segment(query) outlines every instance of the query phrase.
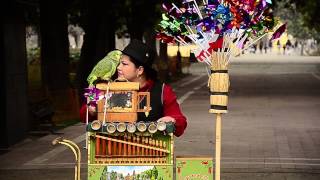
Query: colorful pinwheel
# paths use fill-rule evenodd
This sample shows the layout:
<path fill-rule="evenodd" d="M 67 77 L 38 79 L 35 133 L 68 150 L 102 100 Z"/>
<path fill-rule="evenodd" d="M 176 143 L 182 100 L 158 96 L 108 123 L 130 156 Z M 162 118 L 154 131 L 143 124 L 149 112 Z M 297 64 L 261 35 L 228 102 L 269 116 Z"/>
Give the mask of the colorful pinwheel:
<path fill-rule="evenodd" d="M 157 38 L 166 43 L 173 43 L 177 42 L 183 45 L 196 44 L 198 48 L 194 52 L 198 60 L 202 62 L 206 62 L 209 66 L 212 63 L 210 59 L 212 53 L 222 47 L 223 43 L 221 41 L 228 41 L 228 45 L 224 44 L 231 54 L 236 55 L 236 53 L 247 48 L 269 32 L 272 32 L 277 23 L 274 18 L 271 8 L 272 4 L 271 0 L 204 0 L 199 3 L 199 6 L 196 0 L 183 0 L 180 7 L 178 7 L 174 4 L 164 3 L 162 6 L 164 10 L 164 14 L 162 16 L 162 20 L 159 25 Z M 220 45 L 220 47 L 211 47 L 214 45 Z M 220 42 L 214 42 L 218 40 Z"/>

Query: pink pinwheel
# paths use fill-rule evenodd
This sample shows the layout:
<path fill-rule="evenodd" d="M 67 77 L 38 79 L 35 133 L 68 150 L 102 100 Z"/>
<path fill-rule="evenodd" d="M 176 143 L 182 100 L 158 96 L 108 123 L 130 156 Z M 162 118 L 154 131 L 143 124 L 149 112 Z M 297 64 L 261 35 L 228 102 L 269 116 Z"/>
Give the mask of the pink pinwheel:
<path fill-rule="evenodd" d="M 286 23 L 282 25 L 273 33 L 273 34 L 270 40 L 272 41 L 273 40 L 280 38 L 283 33 L 285 32 L 286 28 Z"/>

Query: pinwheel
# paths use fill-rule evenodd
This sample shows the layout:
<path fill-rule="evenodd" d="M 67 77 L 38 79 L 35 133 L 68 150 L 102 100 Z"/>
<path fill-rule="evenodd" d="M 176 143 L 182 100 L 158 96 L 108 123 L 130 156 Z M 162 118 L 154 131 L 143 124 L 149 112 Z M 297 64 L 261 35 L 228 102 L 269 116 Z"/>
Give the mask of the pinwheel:
<path fill-rule="evenodd" d="M 283 33 L 285 32 L 286 28 L 286 23 L 282 25 L 273 33 L 273 34 L 270 40 L 274 40 L 280 38 Z"/>
<path fill-rule="evenodd" d="M 210 99 L 211 106 L 208 112 L 216 114 L 216 164 L 215 179 L 220 180 L 220 164 L 221 142 L 221 114 L 227 113 L 227 109 L 229 85 L 228 65 L 230 57 L 239 55 L 244 50 L 248 48 L 270 32 L 273 32 L 273 28 L 278 25 L 278 21 L 274 17 L 272 11 L 272 4 L 271 0 L 201 0 L 198 4 L 196 0 L 183 0 L 180 8 L 173 3 L 169 4 L 163 4 L 164 14 L 157 30 L 157 38 L 166 43 L 177 43 L 184 45 L 196 44 L 197 45 L 193 52 L 199 62 L 205 63 L 209 66 L 211 73 L 209 77 Z M 275 32 L 272 38 L 278 38 L 284 30 L 283 25 Z"/>
<path fill-rule="evenodd" d="M 85 89 L 84 98 L 85 96 L 87 104 L 86 111 L 86 125 L 88 125 L 89 121 L 88 123 L 89 117 L 89 106 L 94 105 L 92 106 L 96 106 L 96 104 L 100 97 L 99 98 L 100 90 L 96 88 L 94 87 L 96 86 L 88 86 L 90 87 L 86 88 Z M 86 131 L 86 142 L 85 149 L 89 148 L 88 147 L 88 134 Z"/>

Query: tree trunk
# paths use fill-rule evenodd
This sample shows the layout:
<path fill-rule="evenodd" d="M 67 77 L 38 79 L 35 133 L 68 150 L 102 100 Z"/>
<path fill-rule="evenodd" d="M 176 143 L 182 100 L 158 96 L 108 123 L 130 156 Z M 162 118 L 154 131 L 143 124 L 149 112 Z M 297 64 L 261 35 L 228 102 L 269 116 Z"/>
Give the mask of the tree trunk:
<path fill-rule="evenodd" d="M 53 119 L 54 122 L 64 121 L 78 118 L 78 108 L 79 104 L 76 98 L 76 90 L 71 88 L 69 77 L 69 52 L 68 29 L 67 11 L 68 1 L 61 0 L 53 1 L 44 1 L 40 1 L 40 20 L 41 46 L 41 58 L 42 84 L 46 93 L 45 96 L 51 103 L 55 111 Z"/>
<path fill-rule="evenodd" d="M 143 34 L 143 30 L 140 28 L 142 27 L 136 24 L 129 24 L 128 27 L 128 31 L 130 35 L 130 39 L 135 39 L 142 40 Z M 137 19 L 133 18 L 136 19 L 132 21 L 137 21 Z"/>
<path fill-rule="evenodd" d="M 146 13 L 145 15 L 144 5 L 143 7 L 144 3 L 143 1 L 131 1 L 130 7 L 129 7 L 131 11 L 130 10 L 130 14 L 126 14 L 128 31 L 130 35 L 130 39 L 135 39 L 142 40 L 144 31 L 145 23 L 145 22 L 148 17 L 145 17 Z"/>
<path fill-rule="evenodd" d="M 169 77 L 169 65 L 168 60 L 167 47 L 167 43 L 161 43 L 160 41 L 159 58 L 160 59 L 159 68 L 160 80 L 165 81 L 167 81 Z"/>
<path fill-rule="evenodd" d="M 161 67 L 161 60 L 158 55 L 157 51 L 156 40 L 156 35 L 155 31 L 151 28 L 149 28 L 145 31 L 144 36 L 145 41 L 146 39 L 146 43 L 156 54 L 156 56 L 154 62 L 154 66 L 153 66 L 157 71 L 157 76 L 159 80 L 164 81 L 164 79 L 160 71 Z"/>
<path fill-rule="evenodd" d="M 0 76 L 2 84 L 0 91 L 1 104 L 5 106 L 0 109 L 0 148 L 7 148 L 26 137 L 29 126 L 28 98 L 27 93 L 28 92 L 27 85 L 27 70 L 26 47 L 26 37 L 24 16 L 24 12 L 20 4 L 15 1 L 8 1 L 8 0 L 2 3 L 1 13 L 2 20 L 0 26 Z"/>
<path fill-rule="evenodd" d="M 156 39 L 155 37 L 156 35 L 153 29 L 149 28 L 145 31 L 144 36 L 144 38 L 146 42 L 147 45 L 155 52 L 157 52 L 156 45 Z"/>
<path fill-rule="evenodd" d="M 141 32 L 140 29 L 136 29 L 136 27 L 130 26 L 129 25 L 128 30 L 130 35 L 130 39 L 135 39 L 142 40 L 143 34 L 142 30 Z"/>
<path fill-rule="evenodd" d="M 83 90 L 88 86 L 87 79 L 88 76 L 91 72 L 96 63 L 102 59 L 109 51 L 115 49 L 115 19 L 113 13 L 108 12 L 105 8 L 109 6 L 108 2 L 102 1 L 87 1 L 87 12 L 83 13 L 87 14 L 87 20 L 85 21 L 84 28 L 85 33 L 83 45 L 81 51 L 80 61 L 78 66 L 77 75 L 77 82 L 78 86 L 79 98 L 82 98 L 83 94 Z"/>
<path fill-rule="evenodd" d="M 168 60 L 167 47 L 168 47 L 167 43 L 164 43 L 160 42 L 160 46 L 159 55 L 160 59 L 167 62 Z"/>
<path fill-rule="evenodd" d="M 41 44 L 41 55 L 42 77 L 42 83 L 44 87 L 50 91 L 62 90 L 70 87 L 69 84 L 69 48 L 67 26 L 67 20 L 66 5 L 64 0 L 58 0 L 56 1 L 40 1 L 40 22 Z"/>
<path fill-rule="evenodd" d="M 182 72 L 182 59 L 180 49 L 180 45 L 178 42 L 178 50 L 176 58 L 176 72 L 179 76 Z"/>

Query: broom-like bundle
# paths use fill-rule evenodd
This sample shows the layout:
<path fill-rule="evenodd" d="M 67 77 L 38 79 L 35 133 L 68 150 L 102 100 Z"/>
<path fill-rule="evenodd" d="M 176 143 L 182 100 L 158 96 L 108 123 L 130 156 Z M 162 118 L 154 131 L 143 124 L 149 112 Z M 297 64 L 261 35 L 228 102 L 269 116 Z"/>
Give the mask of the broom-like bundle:
<path fill-rule="evenodd" d="M 209 79 L 210 97 L 210 103 L 211 107 L 209 111 L 211 113 L 227 113 L 228 96 L 230 83 L 229 81 L 228 66 L 228 52 L 214 52 L 212 55 L 212 59 L 211 74 Z"/>
<path fill-rule="evenodd" d="M 210 68 L 211 70 L 211 74 L 209 79 L 210 97 L 210 104 L 211 106 L 209 112 L 212 113 L 227 113 L 228 98 L 230 82 L 229 79 L 228 69 L 229 61 L 231 54 L 233 50 L 232 46 L 232 39 L 228 36 L 224 36 L 223 38 L 223 42 L 221 48 L 214 52 L 212 52 L 211 59 L 211 64 Z"/>

